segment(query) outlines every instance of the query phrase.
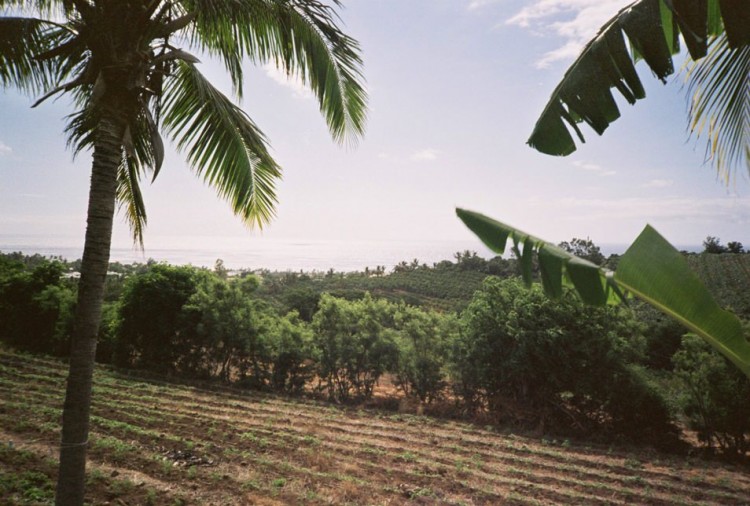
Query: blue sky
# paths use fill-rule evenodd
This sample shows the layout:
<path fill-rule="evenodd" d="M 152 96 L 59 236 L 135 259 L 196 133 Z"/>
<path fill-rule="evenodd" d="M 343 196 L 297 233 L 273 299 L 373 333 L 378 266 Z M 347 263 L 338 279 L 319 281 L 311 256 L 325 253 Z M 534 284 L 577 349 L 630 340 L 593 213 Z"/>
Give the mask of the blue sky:
<path fill-rule="evenodd" d="M 145 247 L 190 246 L 190 242 L 251 236 L 256 240 L 463 240 L 472 236 L 455 218 L 455 206 L 477 210 L 554 242 L 587 236 L 599 243 L 630 243 L 648 222 L 675 244 L 699 244 L 708 234 L 749 244 L 750 188 L 745 172 L 727 187 L 703 160 L 703 145 L 687 138 L 681 76 L 664 87 L 639 65 L 649 98 L 634 107 L 621 103 L 622 116 L 601 139 L 589 129 L 586 144 L 569 158 L 548 158 L 524 144 L 552 90 L 587 38 L 625 2 L 619 0 L 347 0 L 342 15 L 347 32 L 361 43 L 370 98 L 370 113 L 365 137 L 354 150 L 333 143 L 312 97 L 269 67 L 248 68 L 243 106 L 269 137 L 274 154 L 284 168 L 276 219 L 262 232 L 247 230 L 210 188 L 194 177 L 180 155 L 170 151 L 160 177 L 144 190 L 149 218 Z M 62 133 L 69 104 L 63 99 L 30 110 L 31 99 L 8 91 L 0 96 L 0 236 L 26 235 L 47 242 L 83 243 L 90 160 L 85 152 L 73 161 Z M 130 245 L 128 227 L 118 215 L 113 244 L 120 247 Z M 229 88 L 219 66 L 205 61 L 201 69 L 223 87 Z"/>

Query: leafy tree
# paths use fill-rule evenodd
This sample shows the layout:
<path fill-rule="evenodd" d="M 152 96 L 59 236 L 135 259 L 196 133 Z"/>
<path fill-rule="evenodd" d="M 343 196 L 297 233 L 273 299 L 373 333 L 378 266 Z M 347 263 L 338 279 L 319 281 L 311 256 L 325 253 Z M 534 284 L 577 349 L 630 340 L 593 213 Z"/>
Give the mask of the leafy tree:
<path fill-rule="evenodd" d="M 215 376 L 228 384 L 236 374 L 242 380 L 250 373 L 256 385 L 265 384 L 267 375 L 264 365 L 266 355 L 264 341 L 260 338 L 263 331 L 260 313 L 262 313 L 261 303 L 251 297 L 259 284 L 253 276 L 228 282 L 217 275 L 204 276 L 181 310 L 180 321 L 176 326 L 179 330 L 179 342 L 175 343 L 176 367 L 185 375 Z"/>
<path fill-rule="evenodd" d="M 522 231 L 475 212 L 457 209 L 457 214 L 472 231 L 478 235 L 487 246 L 498 254 L 502 254 L 508 240 L 512 239 L 516 251 L 523 248 L 524 254 L 519 257 L 526 284 L 531 284 L 532 261 L 538 260 L 544 292 L 555 299 L 563 294 L 563 283 L 572 286 L 584 302 L 594 305 L 602 305 L 626 299 L 625 293 L 634 295 L 673 318 L 704 339 L 750 377 L 750 344 L 745 338 L 740 320 L 733 314 L 721 308 L 706 287 L 691 269 L 683 256 L 649 225 L 617 262 L 617 271 L 613 272 L 570 254 L 560 248 Z"/>
<path fill-rule="evenodd" d="M 330 398 L 345 401 L 353 397 L 362 398 L 369 398 L 380 376 L 393 367 L 398 353 L 394 338 L 393 325 L 394 305 L 384 300 L 376 300 L 367 293 L 362 300 L 348 301 L 325 294 L 321 297 L 319 309 L 312 321 L 313 343 L 318 360 L 318 375 L 325 386 Z"/>
<path fill-rule="evenodd" d="M 566 123 L 583 143 L 584 138 L 578 124 L 586 121 L 599 135 L 621 115 L 612 94 L 613 87 L 631 104 L 646 95 L 635 68 L 636 61 L 643 59 L 656 76 L 664 82 L 675 71 L 671 56 L 678 52 L 680 32 L 693 62 L 688 69 L 688 91 L 693 97 L 689 108 L 690 130 L 697 135 L 705 134 L 707 149 L 718 171 L 728 177 L 730 167 L 742 161 L 750 168 L 750 159 L 745 148 L 750 140 L 750 133 L 745 125 L 750 101 L 745 91 L 750 73 L 750 32 L 747 28 L 750 5 L 746 2 L 674 0 L 637 0 L 620 11 L 602 27 L 596 37 L 588 43 L 556 88 L 536 124 L 527 144 L 544 153 L 565 156 L 577 148 Z M 629 40 L 630 51 L 624 37 Z"/>
<path fill-rule="evenodd" d="M 34 268 L 27 268 L 24 263 L 3 258 L 0 262 L 0 338 L 16 347 L 32 352 L 65 355 L 68 351 L 75 297 L 74 291 L 62 280 L 63 265 L 57 261 L 29 262 Z"/>
<path fill-rule="evenodd" d="M 615 307 L 596 308 L 584 305 L 567 293 L 557 300 L 549 299 L 537 285 L 528 291 L 519 280 L 488 278 L 463 314 L 462 331 L 453 351 L 453 366 L 458 392 L 471 407 L 484 406 L 498 417 L 509 421 L 540 424 L 547 430 L 579 431 L 585 433 L 596 430 L 622 434 L 636 440 L 658 442 L 661 437 L 675 434 L 666 405 L 656 392 L 631 365 L 642 360 L 644 343 L 634 322 Z"/>
<path fill-rule="evenodd" d="M 117 342 L 117 334 L 119 323 L 119 302 L 106 302 L 103 304 L 101 322 L 99 328 L 98 342 L 96 353 L 96 362 L 109 364 L 113 363 Z"/>
<path fill-rule="evenodd" d="M 682 404 L 691 427 L 698 432 L 700 439 L 711 447 L 715 444 L 725 453 L 736 456 L 743 456 L 750 447 L 750 405 L 747 401 L 750 396 L 750 380 L 698 337 L 688 334 L 683 340 L 682 347 L 674 356 L 675 371 L 687 387 L 687 394 Z"/>
<path fill-rule="evenodd" d="M 406 395 L 413 395 L 422 402 L 429 402 L 440 397 L 446 385 L 446 366 L 449 348 L 458 331 L 458 323 L 454 316 L 418 309 L 401 303 L 394 314 L 394 324 L 397 331 L 398 360 L 395 366 L 396 381 Z"/>
<path fill-rule="evenodd" d="M 727 251 L 730 253 L 737 254 L 741 254 L 745 252 L 742 243 L 735 241 L 731 241 L 727 243 Z"/>
<path fill-rule="evenodd" d="M 164 374 L 172 374 L 176 372 L 182 339 L 178 325 L 183 307 L 197 290 L 198 274 L 193 267 L 178 267 L 161 264 L 155 264 L 146 273 L 130 277 L 125 285 L 119 307 L 117 335 L 114 352 L 114 363 L 119 366 L 143 368 Z"/>
<path fill-rule="evenodd" d="M 704 253 L 715 254 L 720 254 L 725 253 L 728 251 L 725 246 L 721 245 L 719 238 L 711 236 L 708 236 L 703 242 L 704 249 Z"/>
<path fill-rule="evenodd" d="M 645 363 L 650 369 L 663 370 L 673 370 L 672 358 L 679 349 L 682 338 L 686 331 L 685 327 L 677 321 L 658 311 L 654 308 L 645 304 L 634 303 L 632 306 L 637 317 L 644 325 L 643 332 L 646 338 L 646 356 Z"/>
<path fill-rule="evenodd" d="M 606 260 L 599 247 L 594 244 L 589 238 L 585 239 L 574 238 L 569 242 L 565 241 L 560 243 L 558 246 L 564 250 L 578 257 L 589 261 L 597 265 L 603 265 Z"/>
<path fill-rule="evenodd" d="M 314 367 L 312 341 L 312 332 L 308 325 L 293 311 L 280 318 L 271 318 L 263 337 L 266 341 L 267 356 L 271 371 L 270 384 L 273 389 L 290 393 L 299 393 L 303 391 L 306 383 L 312 379 L 314 372 Z"/>
<path fill-rule="evenodd" d="M 314 91 L 333 136 L 339 140 L 363 130 L 366 95 L 361 83 L 359 45 L 337 27 L 335 9 L 315 0 L 286 1 L 282 0 L 0 0 L 0 7 L 7 13 L 0 17 L 0 84 L 40 97 L 34 105 L 60 93 L 72 96 L 75 110 L 68 118 L 66 132 L 75 152 L 92 149 L 93 155 L 86 234 L 65 403 L 57 494 L 57 504 L 83 504 L 92 375 L 115 208 L 118 204 L 131 224 L 135 239 L 140 242 L 147 217 L 139 185 L 141 177 L 158 175 L 165 154 L 160 129 L 172 139 L 198 175 L 215 188 L 245 222 L 263 224 L 272 217 L 275 199 L 274 184 L 281 170 L 269 154 L 264 136 L 248 116 L 200 73 L 192 49 L 219 58 L 229 74 L 236 95 L 242 96 L 244 59 L 274 63 L 288 74 L 297 75 Z"/>
<path fill-rule="evenodd" d="M 319 302 L 321 296 L 319 292 L 309 287 L 291 288 L 285 292 L 283 298 L 284 303 L 288 311 L 296 311 L 301 319 L 309 323 L 318 309 Z"/>

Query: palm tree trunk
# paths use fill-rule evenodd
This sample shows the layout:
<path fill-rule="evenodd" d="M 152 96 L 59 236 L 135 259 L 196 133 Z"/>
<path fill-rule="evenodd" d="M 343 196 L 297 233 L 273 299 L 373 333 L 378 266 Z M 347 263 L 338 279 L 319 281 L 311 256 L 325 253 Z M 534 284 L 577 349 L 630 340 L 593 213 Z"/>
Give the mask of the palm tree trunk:
<path fill-rule="evenodd" d="M 88 442 L 92 379 L 105 283 L 109 260 L 113 220 L 115 208 L 117 172 L 122 160 L 122 141 L 125 122 L 117 119 L 118 115 L 104 113 L 97 129 L 94 148 L 85 241 L 71 347 L 69 375 L 63 413 L 59 471 L 56 498 L 56 505 L 75 506 L 83 504 L 84 496 L 86 455 Z"/>

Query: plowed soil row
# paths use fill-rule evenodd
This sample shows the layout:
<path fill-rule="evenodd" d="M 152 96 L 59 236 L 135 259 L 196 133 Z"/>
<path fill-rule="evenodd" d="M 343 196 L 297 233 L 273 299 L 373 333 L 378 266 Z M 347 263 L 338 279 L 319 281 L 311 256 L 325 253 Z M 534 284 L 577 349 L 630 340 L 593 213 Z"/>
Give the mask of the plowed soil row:
<path fill-rule="evenodd" d="M 90 503 L 99 504 L 549 504 L 750 504 L 750 474 L 746 469 L 643 451 L 601 448 L 517 436 L 454 421 L 334 406 L 323 403 L 256 393 L 217 391 L 163 382 L 134 379 L 101 367 L 95 375 L 90 452 Z M 0 504 L 43 504 L 51 500 L 49 484 L 54 482 L 56 447 L 66 372 L 63 362 L 0 351 L 0 436 L 3 442 L 0 471 L 11 478 L 0 480 Z M 24 493 L 29 473 L 41 473 L 36 479 L 49 482 Z"/>

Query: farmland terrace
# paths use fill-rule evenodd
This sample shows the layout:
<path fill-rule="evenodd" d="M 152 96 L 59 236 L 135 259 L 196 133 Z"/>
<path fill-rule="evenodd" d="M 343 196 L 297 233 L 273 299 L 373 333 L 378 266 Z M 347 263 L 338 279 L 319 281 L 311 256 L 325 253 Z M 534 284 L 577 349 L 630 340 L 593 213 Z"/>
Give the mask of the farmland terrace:
<path fill-rule="evenodd" d="M 87 499 L 93 504 L 216 504 L 637 504 L 750 504 L 750 474 L 741 467 L 635 449 L 584 446 L 573 443 L 518 436 L 459 422 L 426 417 L 334 406 L 329 404 L 257 393 L 219 391 L 131 378 L 107 368 L 96 368 Z M 66 370 L 64 362 L 0 350 L 0 504 L 45 504 L 52 501 L 56 468 L 57 442 Z"/>

